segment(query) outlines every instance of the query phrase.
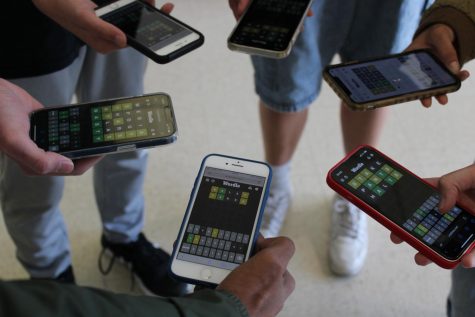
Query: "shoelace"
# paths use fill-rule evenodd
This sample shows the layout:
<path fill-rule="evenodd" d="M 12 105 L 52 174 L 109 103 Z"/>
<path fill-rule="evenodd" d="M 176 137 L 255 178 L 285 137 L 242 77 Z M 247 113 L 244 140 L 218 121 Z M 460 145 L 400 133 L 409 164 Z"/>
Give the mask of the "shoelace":
<path fill-rule="evenodd" d="M 107 258 L 106 257 L 105 255 L 107 250 L 106 248 L 102 248 L 102 250 L 99 256 L 98 262 L 98 266 L 99 270 L 104 276 L 108 275 L 111 271 L 115 263 L 116 257 L 113 253 L 112 251 L 111 253 L 111 257 L 108 264 L 106 268 L 104 268 L 103 261 L 104 263 L 103 258 Z M 130 270 L 130 291 L 132 292 L 135 288 L 135 280 L 133 271 L 130 267 L 129 272 Z"/>
<path fill-rule="evenodd" d="M 341 199 L 337 199 L 334 204 L 334 209 L 337 213 L 338 217 L 338 225 L 339 223 L 337 235 L 340 236 L 345 236 L 354 239 L 358 237 L 359 224 L 360 218 L 360 212 L 355 208 L 350 208 L 349 203 Z"/>

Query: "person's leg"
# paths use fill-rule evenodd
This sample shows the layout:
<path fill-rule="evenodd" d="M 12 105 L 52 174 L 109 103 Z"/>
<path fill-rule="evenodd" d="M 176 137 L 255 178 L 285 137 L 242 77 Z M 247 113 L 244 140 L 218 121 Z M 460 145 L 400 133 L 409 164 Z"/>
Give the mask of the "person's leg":
<path fill-rule="evenodd" d="M 426 0 L 399 0 L 382 2 L 377 0 L 362 0 L 356 5 L 353 23 L 351 30 L 340 52 L 343 61 L 355 60 L 385 55 L 402 51 L 410 42 L 415 31 Z M 367 241 L 366 216 L 357 208 L 337 195 L 333 206 L 334 212 L 332 218 L 332 236 L 330 248 L 330 261 L 332 270 L 337 274 L 346 275 L 353 275 L 360 271 L 363 266 L 367 251 Z M 354 112 L 342 103 L 340 112 L 344 149 L 347 153 L 360 144 L 376 144 L 381 133 L 389 108 L 363 112 Z"/>
<path fill-rule="evenodd" d="M 473 316 L 475 311 L 475 269 L 466 269 L 459 266 L 452 271 L 452 283 L 447 308 L 447 317 L 464 317 Z"/>
<path fill-rule="evenodd" d="M 59 207 L 62 194 L 64 181 L 62 177 L 36 176 L 38 177 L 27 176 L 16 163 L 2 154 L 1 159 L 1 171 L 0 182 L 1 204 L 6 226 L 15 245 L 18 259 L 32 278 L 56 278 L 71 265 L 69 245 L 66 229 Z M 73 96 L 80 67 L 84 56 L 83 51 L 73 64 L 62 70 L 51 74 L 36 77 L 10 80 L 15 84 L 21 87 L 46 106 L 61 105 L 68 104 Z"/>
<path fill-rule="evenodd" d="M 276 60 L 258 57 L 253 57 L 253 63 L 255 70 L 256 91 L 260 98 L 260 115 L 266 159 L 273 169 L 273 178 L 261 230 L 264 236 L 274 236 L 278 234 L 285 218 L 290 202 L 291 195 L 290 168 L 292 158 L 304 129 L 308 114 L 308 107 L 316 98 L 320 90 L 322 69 L 331 59 L 343 41 L 349 25 L 345 21 L 350 21 L 351 6 L 342 1 L 315 1 L 312 6 L 314 16 L 306 19 L 304 28 L 292 50 L 291 54 L 286 59 Z M 335 23 L 331 16 L 339 16 L 339 22 Z"/>
<path fill-rule="evenodd" d="M 105 156 L 94 168 L 94 187 L 96 199 L 103 225 L 103 232 L 108 240 L 118 243 L 125 243 L 137 240 L 139 234 L 143 229 L 144 206 L 144 199 L 142 191 L 148 156 L 146 151 L 134 151 Z M 78 101 L 83 102 L 129 96 L 143 95 L 144 83 L 144 74 L 146 66 L 146 59 L 142 54 L 131 48 L 127 48 L 106 55 L 100 54 L 88 48 L 77 91 Z"/>
<path fill-rule="evenodd" d="M 115 257 L 121 258 L 130 265 L 132 270 L 138 278 L 143 290 L 147 293 L 163 296 L 178 296 L 184 294 L 187 289 L 187 285 L 173 280 L 168 275 L 167 271 L 170 256 L 163 250 L 156 247 L 148 241 L 142 232 L 144 221 L 144 204 L 143 187 L 146 170 L 148 154 L 146 150 L 106 155 L 94 168 L 94 186 L 97 203 L 103 225 L 103 235 L 101 241 L 103 248 L 100 258 L 100 268 L 102 273 L 107 274 L 109 270 L 102 268 L 102 256 L 108 253 Z M 143 93 L 143 82 L 147 59 L 140 53 L 131 48 L 127 48 L 107 55 L 98 54 L 90 49 L 87 54 L 77 91 L 78 99 L 83 102 L 101 99 L 140 95 Z"/>

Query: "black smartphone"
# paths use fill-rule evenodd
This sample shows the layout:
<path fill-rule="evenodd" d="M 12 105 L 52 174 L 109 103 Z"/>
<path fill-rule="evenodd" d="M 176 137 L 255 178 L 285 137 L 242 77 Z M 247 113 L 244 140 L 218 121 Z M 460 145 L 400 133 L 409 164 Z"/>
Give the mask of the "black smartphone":
<path fill-rule="evenodd" d="M 170 273 L 177 278 L 196 284 L 219 284 L 230 272 L 248 259 L 252 254 L 253 248 L 259 232 L 261 218 L 263 213 L 271 179 L 271 169 L 266 163 L 216 154 L 211 154 L 204 159 L 194 185 L 170 263 Z"/>
<path fill-rule="evenodd" d="M 138 0 L 118 0 L 96 8 L 96 15 L 121 29 L 127 36 L 128 44 L 158 63 L 167 63 L 201 46 L 204 42 L 204 38 L 202 34 L 184 23 L 162 12 L 153 6 L 145 2 Z"/>
<path fill-rule="evenodd" d="M 274 58 L 284 58 L 290 53 L 292 46 L 296 39 L 301 29 L 304 20 L 313 0 L 253 0 L 249 5 L 232 32 L 228 39 L 228 47 L 232 50 Z"/>
<path fill-rule="evenodd" d="M 442 214 L 438 209 L 440 197 L 437 189 L 382 153 L 369 146 L 361 146 L 356 149 L 329 171 L 327 178 L 327 182 L 331 188 L 360 208 L 434 262 L 443 268 L 454 268 L 460 261 L 462 257 L 475 246 L 475 217 L 458 204 L 447 213 Z"/>
<path fill-rule="evenodd" d="M 323 76 L 330 86 L 347 105 L 354 110 L 369 110 L 380 107 L 448 93 L 458 90 L 461 85 L 460 80 L 445 67 L 436 57 L 426 50 L 418 50 L 362 61 L 357 61 L 328 66 L 323 72 Z"/>
<path fill-rule="evenodd" d="M 59 107 L 47 108 L 32 112 L 30 118 L 30 137 L 39 147 L 45 150 L 59 153 L 70 158 L 79 158 L 134 150 L 143 148 L 172 143 L 176 141 L 177 133 L 177 127 L 171 100 L 169 96 L 161 93 L 135 97 L 114 99 Z"/>

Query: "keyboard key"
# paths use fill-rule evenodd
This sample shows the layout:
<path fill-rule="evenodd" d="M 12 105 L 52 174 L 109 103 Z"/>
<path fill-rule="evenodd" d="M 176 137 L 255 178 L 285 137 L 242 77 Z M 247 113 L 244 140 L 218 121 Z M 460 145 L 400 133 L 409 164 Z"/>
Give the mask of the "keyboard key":
<path fill-rule="evenodd" d="M 236 254 L 235 257 L 234 262 L 239 264 L 242 263 L 243 263 L 244 259 L 244 255 L 242 254 Z"/>
<path fill-rule="evenodd" d="M 223 251 L 222 255 L 221 260 L 225 261 L 229 260 L 228 259 L 229 252 L 227 251 Z"/>
<path fill-rule="evenodd" d="M 202 256 L 207 257 L 209 256 L 210 248 L 206 247 L 204 247 L 203 251 Z"/>
<path fill-rule="evenodd" d="M 211 258 L 215 258 L 216 251 L 217 250 L 213 248 L 211 249 L 210 249 L 209 253 L 209 257 Z"/>
<path fill-rule="evenodd" d="M 218 248 L 219 242 L 219 240 L 217 239 L 213 239 L 212 243 L 212 247 L 214 248 Z"/>
<path fill-rule="evenodd" d="M 213 238 L 209 237 L 208 236 L 205 244 L 206 247 L 211 247 L 212 245 Z"/>
<path fill-rule="evenodd" d="M 231 241 L 234 242 L 235 242 L 237 237 L 237 233 L 236 232 L 232 232 L 230 238 Z"/>
<path fill-rule="evenodd" d="M 193 233 L 195 234 L 199 234 L 200 229 L 200 225 L 195 225 L 194 228 Z"/>
<path fill-rule="evenodd" d="M 241 243 L 242 241 L 243 235 L 242 233 L 238 233 L 236 238 L 236 242 Z"/>
<path fill-rule="evenodd" d="M 242 243 L 247 244 L 249 243 L 249 237 L 250 239 L 249 235 L 243 235 Z"/>
<path fill-rule="evenodd" d="M 194 254 L 192 255 L 196 254 L 197 248 L 197 246 L 195 245 L 191 245 L 190 252 L 190 254 Z"/>
<path fill-rule="evenodd" d="M 215 259 L 220 260 L 221 260 L 223 251 L 221 250 L 216 250 Z"/>
<path fill-rule="evenodd" d="M 218 249 L 222 249 L 220 250 L 224 249 L 225 245 L 225 240 L 219 240 Z"/>
<path fill-rule="evenodd" d="M 233 252 L 229 252 L 228 259 L 229 262 L 234 262 L 235 257 L 235 253 Z"/>
<path fill-rule="evenodd" d="M 201 246 L 205 245 L 206 239 L 206 237 L 205 236 L 201 236 L 199 243 L 200 247 Z"/>
<path fill-rule="evenodd" d="M 230 241 L 226 241 L 225 245 L 224 250 L 229 251 L 231 247 L 231 242 Z"/>
<path fill-rule="evenodd" d="M 196 253 L 196 255 L 201 256 L 204 248 L 202 246 L 198 246 Z"/>

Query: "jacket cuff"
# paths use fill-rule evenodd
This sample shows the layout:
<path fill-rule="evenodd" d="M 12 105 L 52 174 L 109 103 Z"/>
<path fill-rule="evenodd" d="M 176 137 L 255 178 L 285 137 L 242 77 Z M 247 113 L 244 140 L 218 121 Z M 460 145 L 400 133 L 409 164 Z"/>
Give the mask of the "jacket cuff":
<path fill-rule="evenodd" d="M 424 30 L 435 24 L 444 24 L 452 28 L 455 34 L 456 39 L 455 43 L 457 50 L 460 62 L 462 64 L 475 57 L 475 23 L 469 16 L 453 7 L 447 6 L 438 6 L 428 12 L 423 18 L 415 36 L 419 35 Z"/>

